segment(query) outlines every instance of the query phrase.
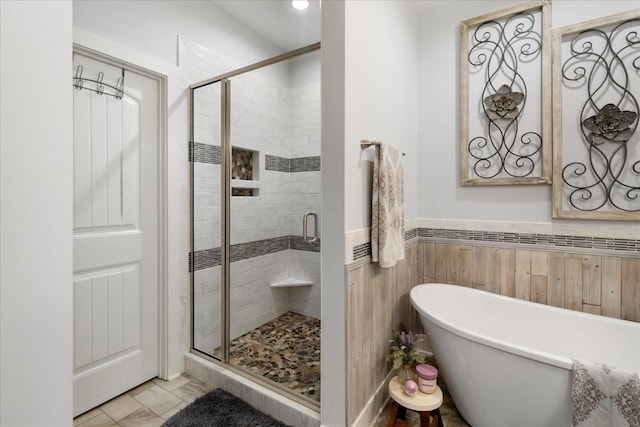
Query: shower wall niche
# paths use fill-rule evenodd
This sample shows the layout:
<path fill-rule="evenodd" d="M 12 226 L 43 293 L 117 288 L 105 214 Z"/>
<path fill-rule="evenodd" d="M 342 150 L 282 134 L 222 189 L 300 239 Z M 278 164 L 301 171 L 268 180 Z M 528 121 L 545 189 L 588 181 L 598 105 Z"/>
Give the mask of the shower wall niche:
<path fill-rule="evenodd" d="M 259 160 L 259 152 L 236 147 L 232 147 L 231 160 L 231 184 L 232 196 L 241 196 L 254 197 L 259 196 Z"/>
<path fill-rule="evenodd" d="M 319 339 L 320 297 L 320 241 L 303 240 L 303 216 L 310 211 L 320 215 L 320 53 L 316 51 L 263 68 L 229 78 L 229 138 L 231 151 L 229 155 L 229 206 L 225 206 L 222 175 L 224 168 L 221 143 L 223 136 L 221 115 L 224 107 L 221 82 L 216 82 L 194 89 L 192 102 L 193 136 L 193 175 L 192 180 L 193 230 L 193 348 L 208 355 L 244 368 L 278 382 L 264 373 L 260 363 L 247 361 L 246 353 L 269 353 L 272 360 L 292 359 L 284 344 L 269 342 L 253 343 L 257 338 L 242 338 L 261 327 L 269 329 L 295 314 L 309 322 L 317 321 Z M 227 210 L 230 240 L 229 265 L 230 286 L 226 302 L 224 296 L 222 266 L 225 258 L 221 248 L 225 217 Z M 319 397 L 319 342 L 317 350 L 318 362 L 313 371 L 318 383 L 312 390 L 295 390 L 315 401 Z M 229 322 L 230 360 L 224 360 L 223 341 L 226 315 Z M 284 331 L 270 331 L 273 336 L 288 333 Z M 314 229 L 313 219 L 309 219 L 309 231 Z"/>

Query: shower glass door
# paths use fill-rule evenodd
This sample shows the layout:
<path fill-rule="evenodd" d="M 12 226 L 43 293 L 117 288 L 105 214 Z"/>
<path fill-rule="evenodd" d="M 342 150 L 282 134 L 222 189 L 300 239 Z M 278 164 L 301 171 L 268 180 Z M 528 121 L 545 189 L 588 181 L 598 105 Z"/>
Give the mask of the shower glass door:
<path fill-rule="evenodd" d="M 191 255 L 192 277 L 192 340 L 194 349 L 220 359 L 222 342 L 221 279 L 221 152 L 221 83 L 217 82 L 193 90 L 192 105 L 193 144 L 192 153 L 192 207 L 191 211 L 192 241 Z"/>
<path fill-rule="evenodd" d="M 231 144 L 230 275 L 230 363 L 243 368 L 315 402 L 320 398 L 320 244 L 319 240 L 320 192 L 320 53 L 316 51 L 248 73 L 231 78 L 230 140 Z M 303 220 L 307 214 L 307 242 L 303 238 Z"/>
<path fill-rule="evenodd" d="M 192 259 L 192 340 L 194 350 L 230 364 L 272 388 L 284 390 L 311 406 L 318 406 L 320 398 L 320 186 L 320 52 L 316 50 L 244 72 L 230 73 L 197 86 L 192 97 Z"/>

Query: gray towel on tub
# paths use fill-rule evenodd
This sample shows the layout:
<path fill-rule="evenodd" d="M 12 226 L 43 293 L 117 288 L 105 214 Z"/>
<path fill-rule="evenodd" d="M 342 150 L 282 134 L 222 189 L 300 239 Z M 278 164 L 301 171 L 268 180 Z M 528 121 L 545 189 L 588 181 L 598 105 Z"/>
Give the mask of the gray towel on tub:
<path fill-rule="evenodd" d="M 573 359 L 572 388 L 572 427 L 640 427 L 640 379 L 638 373 L 631 372 L 601 364 Z"/>

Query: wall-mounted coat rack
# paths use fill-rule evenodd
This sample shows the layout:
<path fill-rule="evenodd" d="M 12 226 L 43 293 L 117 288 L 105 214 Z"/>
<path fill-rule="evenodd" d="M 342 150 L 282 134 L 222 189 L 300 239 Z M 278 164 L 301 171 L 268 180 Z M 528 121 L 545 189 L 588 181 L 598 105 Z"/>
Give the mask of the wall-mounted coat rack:
<path fill-rule="evenodd" d="M 88 90 L 103 96 L 103 94 L 115 97 L 117 99 L 121 99 L 124 91 L 124 69 L 122 76 L 118 78 L 115 86 L 103 81 L 104 77 L 104 73 L 102 71 L 98 73 L 98 75 L 96 79 L 87 78 L 82 76 L 83 72 L 83 66 L 79 64 L 76 68 L 76 72 L 73 81 L 73 85 L 76 89 L 83 90 Z M 91 86 L 85 86 L 84 82 L 90 82 Z"/>

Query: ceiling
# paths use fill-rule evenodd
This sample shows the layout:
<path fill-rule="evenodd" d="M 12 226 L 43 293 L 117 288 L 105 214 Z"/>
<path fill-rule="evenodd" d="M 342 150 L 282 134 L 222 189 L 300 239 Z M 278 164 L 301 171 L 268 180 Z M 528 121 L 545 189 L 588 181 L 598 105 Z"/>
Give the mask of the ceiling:
<path fill-rule="evenodd" d="M 265 38 L 284 52 L 315 43 L 321 41 L 321 21 L 320 0 L 311 0 L 308 8 L 304 10 L 293 9 L 289 0 L 210 0 L 210 2 L 244 25 L 250 28 L 261 37 Z"/>

